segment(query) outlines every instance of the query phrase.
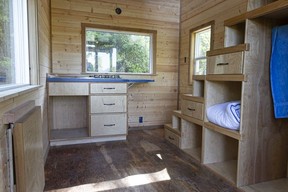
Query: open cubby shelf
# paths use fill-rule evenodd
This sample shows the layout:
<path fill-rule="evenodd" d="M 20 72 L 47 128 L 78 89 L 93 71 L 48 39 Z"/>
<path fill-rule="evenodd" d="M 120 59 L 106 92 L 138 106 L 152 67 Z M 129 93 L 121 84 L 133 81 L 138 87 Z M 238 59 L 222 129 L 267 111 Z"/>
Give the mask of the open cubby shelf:
<path fill-rule="evenodd" d="M 53 140 L 59 140 L 75 138 L 85 138 L 89 136 L 88 129 L 89 128 L 71 128 L 67 129 L 57 129 L 51 130 L 50 135 L 50 139 Z"/>

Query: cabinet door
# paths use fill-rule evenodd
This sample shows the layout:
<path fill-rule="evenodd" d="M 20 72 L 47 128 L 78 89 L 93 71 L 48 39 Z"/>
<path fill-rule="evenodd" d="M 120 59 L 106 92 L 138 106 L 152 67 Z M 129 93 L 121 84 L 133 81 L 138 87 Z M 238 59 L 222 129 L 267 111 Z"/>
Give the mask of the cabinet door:
<path fill-rule="evenodd" d="M 112 135 L 127 134 L 127 114 L 125 113 L 121 113 L 123 114 L 107 114 L 91 115 L 91 136 L 97 136 Z"/>
<path fill-rule="evenodd" d="M 103 113 L 120 112 L 126 112 L 126 108 L 127 108 L 126 104 L 127 100 L 127 96 L 126 95 L 114 96 L 109 96 L 105 95 L 107 96 L 91 96 L 90 98 L 90 102 L 91 106 L 90 107 L 91 113 Z"/>
<path fill-rule="evenodd" d="M 204 107 L 202 103 L 195 102 L 187 100 L 182 100 L 181 109 L 183 114 L 189 116 L 202 120 L 203 120 L 203 107 Z"/>
<path fill-rule="evenodd" d="M 91 94 L 104 93 L 127 93 L 127 84 L 125 83 L 92 83 L 90 86 L 90 92 Z"/>
<path fill-rule="evenodd" d="M 211 56 L 207 58 L 207 74 L 242 74 L 243 72 L 242 67 L 243 69 L 243 52 L 234 52 L 236 53 L 223 54 L 221 55 Z"/>

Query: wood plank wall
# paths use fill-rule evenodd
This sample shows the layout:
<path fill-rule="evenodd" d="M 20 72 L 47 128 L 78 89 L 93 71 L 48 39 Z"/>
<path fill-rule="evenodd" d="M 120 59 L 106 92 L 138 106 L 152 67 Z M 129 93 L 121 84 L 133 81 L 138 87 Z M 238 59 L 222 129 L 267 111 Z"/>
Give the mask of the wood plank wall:
<path fill-rule="evenodd" d="M 41 106 L 43 116 L 42 119 L 43 137 L 42 135 L 43 140 L 43 144 L 44 154 L 42 155 L 47 155 L 49 145 L 48 132 L 48 111 L 46 82 L 46 74 L 51 72 L 52 67 L 51 62 L 51 51 L 50 18 L 50 0 L 38 0 L 38 33 L 39 57 L 38 55 L 39 61 L 39 70 L 40 84 L 44 86 L 40 89 L 39 97 L 38 95 L 39 103 L 42 107 Z"/>
<path fill-rule="evenodd" d="M 180 32 L 181 30 L 180 39 L 180 75 L 179 90 L 180 94 L 187 93 L 192 93 L 192 85 L 189 85 L 189 66 L 190 62 L 189 53 L 189 30 L 195 28 L 211 21 L 215 21 L 214 42 L 214 49 L 220 48 L 224 48 L 224 29 L 223 24 L 226 19 L 233 17 L 246 12 L 247 6 L 247 0 L 235 0 L 231 1 L 227 0 L 181 0 L 181 19 L 181 23 Z M 185 63 L 185 57 L 188 58 Z"/>
<path fill-rule="evenodd" d="M 53 73 L 81 73 L 81 23 L 87 23 L 145 29 L 157 30 L 157 41 L 156 76 L 141 76 L 144 78 L 156 79 L 154 83 L 132 85 L 134 86 L 129 89 L 128 109 L 129 113 L 128 123 L 130 127 L 149 126 L 163 125 L 164 123 L 171 122 L 171 118 L 172 110 L 177 108 L 178 61 L 179 43 L 180 0 L 121 0 L 117 1 L 113 0 L 51 0 L 52 44 L 52 67 Z M 114 12 L 117 6 L 122 9 L 122 14 L 118 15 Z M 139 123 L 139 116 L 143 117 L 143 123 Z M 132 78 L 142 78 L 139 76 L 132 76 Z"/>

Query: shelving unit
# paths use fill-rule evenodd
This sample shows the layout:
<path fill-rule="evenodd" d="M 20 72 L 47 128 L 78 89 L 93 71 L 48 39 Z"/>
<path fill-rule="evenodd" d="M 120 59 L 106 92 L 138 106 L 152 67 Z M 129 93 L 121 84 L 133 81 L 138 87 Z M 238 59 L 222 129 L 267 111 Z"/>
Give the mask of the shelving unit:
<path fill-rule="evenodd" d="M 225 37 L 223 48 L 207 52 L 207 75 L 193 75 L 193 92 L 181 96 L 181 113 L 177 116 L 181 129 L 179 137 L 179 147 L 217 174 L 246 192 L 288 192 L 288 153 L 287 149 L 288 139 L 287 119 L 274 119 L 273 106 L 270 85 L 270 76 L 269 72 L 270 64 L 271 40 L 272 28 L 279 25 L 288 24 L 288 0 L 248 0 L 246 13 L 224 21 Z M 238 101 L 241 100 L 241 118 L 240 127 L 238 131 L 225 128 L 209 122 L 206 116 L 206 109 L 211 106 L 230 101 Z M 180 142 L 185 140 L 182 133 L 186 131 L 187 142 L 185 146 Z M 204 107 L 195 114 L 197 107 L 200 103 Z"/>
<path fill-rule="evenodd" d="M 270 89 L 269 70 L 271 46 L 271 32 L 273 27 L 279 25 L 288 24 L 285 20 L 288 15 L 288 1 L 258 1 L 250 0 L 248 3 L 248 12 L 234 18 L 229 19 L 225 22 L 225 41 L 224 48 L 208 52 L 208 60 L 207 73 L 205 83 L 205 109 L 215 104 L 236 100 L 241 100 L 241 116 L 240 131 L 226 129 L 209 122 L 206 117 L 204 119 L 202 155 L 203 163 L 213 171 L 238 187 L 287 177 L 287 163 L 288 157 L 287 144 L 288 138 L 287 121 L 282 119 L 275 119 L 273 113 L 273 106 Z M 228 70 L 228 68 L 220 70 L 216 68 L 218 62 L 236 66 Z M 252 191 L 258 189 L 263 189 L 260 183 L 256 186 L 250 187 L 244 187 L 243 190 Z M 228 62 L 222 61 L 217 61 L 217 58 L 223 59 L 230 60 Z M 243 54 L 242 61 L 239 54 L 234 54 L 236 51 Z M 284 185 L 284 191 L 288 191 L 288 187 Z M 268 188 L 269 184 L 266 182 L 264 186 Z"/>

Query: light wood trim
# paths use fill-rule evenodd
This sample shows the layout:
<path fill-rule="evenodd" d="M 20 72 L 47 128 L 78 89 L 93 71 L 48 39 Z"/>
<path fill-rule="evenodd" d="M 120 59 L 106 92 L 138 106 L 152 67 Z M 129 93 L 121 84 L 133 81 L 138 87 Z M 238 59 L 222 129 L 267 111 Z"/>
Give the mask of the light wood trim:
<path fill-rule="evenodd" d="M 204 127 L 215 131 L 219 133 L 235 139 L 237 140 L 241 140 L 242 138 L 240 133 L 239 132 L 239 131 L 232 130 L 221 127 L 209 122 L 205 122 L 204 125 Z"/>
<path fill-rule="evenodd" d="M 173 128 L 172 125 L 173 124 L 166 124 L 165 123 L 164 128 L 167 129 L 176 134 L 179 136 L 181 136 L 180 130 L 178 129 Z"/>
<path fill-rule="evenodd" d="M 237 24 L 242 22 L 246 20 L 244 19 L 253 19 L 259 17 L 268 15 L 278 11 L 282 11 L 287 10 L 288 12 L 288 1 L 283 1 L 280 0 L 273 2 L 259 8 L 246 13 L 240 15 L 224 21 L 224 25 L 227 26 L 229 26 Z"/>
<path fill-rule="evenodd" d="M 196 102 L 203 103 L 204 103 L 204 97 L 200 97 L 194 96 L 191 94 L 184 94 L 180 97 L 183 99 Z"/>
<path fill-rule="evenodd" d="M 245 75 L 207 75 L 206 78 L 206 80 L 211 81 L 247 81 L 247 76 Z"/>
<path fill-rule="evenodd" d="M 203 126 L 203 121 L 202 120 L 187 116 L 188 115 L 182 115 L 182 119 L 183 119 L 189 122 L 194 123 L 198 125 Z"/>
<path fill-rule="evenodd" d="M 234 46 L 224 48 L 220 49 L 213 50 L 209 51 L 207 51 L 207 56 L 215 56 L 225 54 L 233 53 L 243 51 L 249 51 L 250 47 L 249 43 L 244 43 L 246 44 L 242 44 Z"/>
<path fill-rule="evenodd" d="M 193 75 L 193 80 L 199 80 L 199 81 L 203 80 L 204 81 L 206 77 L 206 75 Z"/>

